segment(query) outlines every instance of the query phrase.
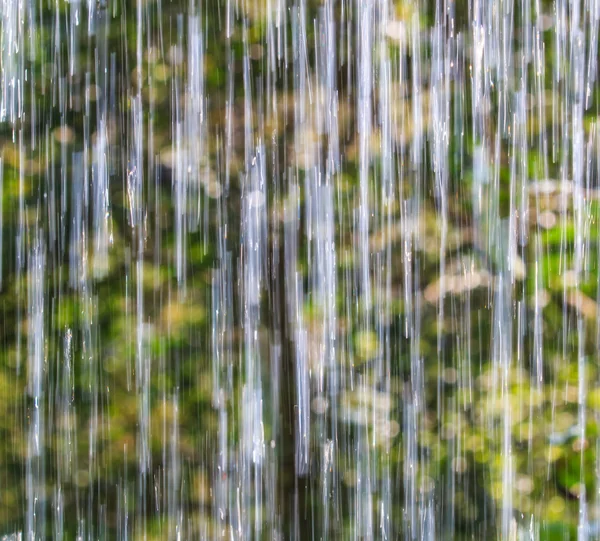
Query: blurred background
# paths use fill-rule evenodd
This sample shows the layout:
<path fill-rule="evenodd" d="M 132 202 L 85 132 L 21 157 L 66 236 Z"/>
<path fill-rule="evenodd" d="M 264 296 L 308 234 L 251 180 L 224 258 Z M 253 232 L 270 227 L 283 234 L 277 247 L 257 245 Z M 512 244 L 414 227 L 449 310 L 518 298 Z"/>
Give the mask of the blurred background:
<path fill-rule="evenodd" d="M 412 540 L 600 540 L 600 401 L 598 285 L 599 239 L 598 0 L 39 0 L 0 0 L 0 538 L 12 541 L 45 539 Z"/>

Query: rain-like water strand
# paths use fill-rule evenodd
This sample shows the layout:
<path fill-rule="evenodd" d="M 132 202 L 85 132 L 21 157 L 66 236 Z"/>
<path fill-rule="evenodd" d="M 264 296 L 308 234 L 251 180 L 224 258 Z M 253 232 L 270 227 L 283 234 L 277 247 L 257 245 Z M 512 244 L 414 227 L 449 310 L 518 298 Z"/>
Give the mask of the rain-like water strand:
<path fill-rule="evenodd" d="M 600 87 L 598 79 L 600 0 L 0 0 L 0 540 L 408 540 L 594 541 L 600 539 Z"/>

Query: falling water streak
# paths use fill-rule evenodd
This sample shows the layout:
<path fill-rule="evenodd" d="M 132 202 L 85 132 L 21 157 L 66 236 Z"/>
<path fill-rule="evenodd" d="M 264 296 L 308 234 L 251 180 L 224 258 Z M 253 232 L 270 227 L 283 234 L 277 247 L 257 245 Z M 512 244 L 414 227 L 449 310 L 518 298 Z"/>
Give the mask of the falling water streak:
<path fill-rule="evenodd" d="M 45 315 L 44 283 L 46 260 L 45 246 L 40 233 L 36 233 L 28 259 L 28 313 L 31 323 L 31 331 L 28 342 L 28 361 L 27 365 L 28 379 L 27 391 L 31 401 L 29 405 L 29 429 L 27 447 L 26 483 L 27 487 L 27 514 L 26 537 L 29 541 L 41 538 L 45 529 L 45 497 L 42 493 L 45 483 L 45 458 L 44 453 L 46 426 L 44 393 L 46 389 L 45 378 Z"/>

